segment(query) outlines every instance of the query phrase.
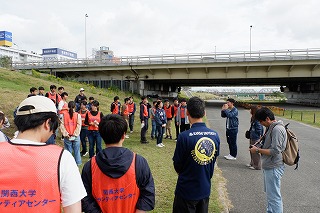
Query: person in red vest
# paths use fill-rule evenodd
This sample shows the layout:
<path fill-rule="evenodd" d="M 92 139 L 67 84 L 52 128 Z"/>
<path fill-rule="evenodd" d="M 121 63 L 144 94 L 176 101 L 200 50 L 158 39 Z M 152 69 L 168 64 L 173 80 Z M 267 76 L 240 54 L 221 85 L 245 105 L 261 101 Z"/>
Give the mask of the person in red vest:
<path fill-rule="evenodd" d="M 176 136 L 175 141 L 177 141 L 177 138 L 179 134 L 179 124 L 177 118 L 177 113 L 178 109 L 180 106 L 178 98 L 174 98 L 173 101 L 173 110 L 174 120 L 176 132 Z"/>
<path fill-rule="evenodd" d="M 95 146 L 96 148 L 96 154 L 100 152 L 102 149 L 101 138 L 100 134 L 98 130 L 99 124 L 103 116 L 102 112 L 99 111 L 99 102 L 96 100 L 95 99 L 92 103 L 92 107 L 91 105 L 92 110 L 87 113 L 84 124 L 88 125 L 88 130 L 89 150 L 89 157 L 91 158 L 95 155 L 94 150 Z"/>
<path fill-rule="evenodd" d="M 128 106 L 129 110 L 129 123 L 130 133 L 134 132 L 133 131 L 134 121 L 134 115 L 136 111 L 136 105 L 133 100 L 133 97 L 132 96 L 128 98 L 130 99 Z"/>
<path fill-rule="evenodd" d="M 87 145 L 86 140 L 88 133 L 88 125 L 85 124 L 85 119 L 89 110 L 87 108 L 87 103 L 86 101 L 82 101 L 80 105 L 80 108 L 79 113 L 81 117 L 82 121 L 82 124 L 80 134 L 80 139 L 82 148 L 81 155 L 83 156 L 87 156 L 88 152 L 87 151 Z"/>
<path fill-rule="evenodd" d="M 167 98 L 164 102 L 164 107 L 163 107 L 165 111 L 167 120 L 166 127 L 166 135 L 165 139 L 172 139 L 171 125 L 174 113 L 174 107 L 171 105 L 170 104 L 168 99 Z"/>
<path fill-rule="evenodd" d="M 68 94 L 67 92 L 63 92 L 63 94 L 62 92 L 60 96 L 61 98 L 61 99 L 58 105 L 58 112 L 59 114 L 63 114 L 69 110 L 68 105 L 67 98 L 68 100 Z"/>
<path fill-rule="evenodd" d="M 82 172 L 82 179 L 88 194 L 82 201 L 82 212 L 94 212 L 131 213 L 140 213 L 153 210 L 155 205 L 155 189 L 153 177 L 148 164 L 145 158 L 123 147 L 123 145 L 128 127 L 127 123 L 122 116 L 114 114 L 110 114 L 102 118 L 99 127 L 99 131 L 107 147 L 100 152 L 84 165 Z"/>
<path fill-rule="evenodd" d="M 189 120 L 187 116 L 187 104 L 186 99 L 182 99 L 181 101 L 181 105 L 178 107 L 177 114 L 177 121 L 180 126 L 180 133 L 186 130 L 189 130 L 190 128 Z"/>
<path fill-rule="evenodd" d="M 78 168 L 70 152 L 64 150 L 60 147 L 56 145 L 48 145 L 45 143 L 48 139 L 58 127 L 59 120 L 54 103 L 48 98 L 41 96 L 32 96 L 22 101 L 19 106 L 17 112 L 14 122 L 19 132 L 17 137 L 8 142 L 0 142 L 0 152 L 1 156 L 0 163 L 0 167 L 3 172 L 0 173 L 0 186 L 1 192 L 0 203 L 0 213 L 13 212 L 61 212 L 70 213 L 81 212 L 81 199 L 86 196 L 86 191 L 83 185 Z"/>
<path fill-rule="evenodd" d="M 124 101 L 124 103 L 121 107 L 121 114 L 123 117 L 127 122 L 128 124 L 129 120 L 129 107 L 128 107 L 130 99 L 129 98 L 125 98 Z M 129 138 L 129 135 L 125 134 L 127 135 L 124 137 Z"/>
<path fill-rule="evenodd" d="M 76 162 L 78 166 L 82 164 L 82 162 L 80 152 L 80 133 L 82 124 L 81 115 L 74 111 L 76 106 L 74 101 L 70 101 L 68 104 L 68 108 L 69 108 L 68 112 L 63 113 L 62 116 L 60 128 L 62 134 L 64 138 L 64 148 L 70 152 L 70 153 L 74 153 L 74 157 Z"/>
<path fill-rule="evenodd" d="M 58 105 L 61 99 L 60 95 L 56 93 L 56 89 L 58 88 L 54 85 L 50 85 L 50 91 L 45 94 L 45 97 L 47 97 L 52 100 L 55 104 L 56 108 L 58 108 Z"/>
<path fill-rule="evenodd" d="M 120 97 L 116 96 L 114 97 L 114 101 L 111 105 L 111 110 L 112 114 L 119 114 L 120 116 L 121 112 L 120 110 L 121 108 L 121 103 L 119 102 L 119 98 Z"/>
<path fill-rule="evenodd" d="M 147 139 L 146 138 L 146 133 L 148 129 L 148 126 L 149 112 L 147 104 L 148 104 L 148 100 L 146 96 L 142 96 L 141 98 L 142 102 L 140 104 L 140 112 L 141 130 L 141 143 L 148 143 Z"/>

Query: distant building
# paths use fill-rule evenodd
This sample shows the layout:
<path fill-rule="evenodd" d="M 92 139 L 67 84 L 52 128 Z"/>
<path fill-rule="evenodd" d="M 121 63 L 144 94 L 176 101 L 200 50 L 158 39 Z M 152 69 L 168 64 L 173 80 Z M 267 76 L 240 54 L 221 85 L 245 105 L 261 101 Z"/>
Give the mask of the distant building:
<path fill-rule="evenodd" d="M 32 51 L 29 53 L 25 50 L 21 50 L 12 48 L 13 43 L 14 45 L 12 38 L 12 33 L 7 31 L 0 31 L 0 57 L 6 56 L 11 58 L 12 60 L 12 62 L 23 62 L 38 61 L 42 60 L 42 56 Z"/>
<path fill-rule="evenodd" d="M 42 54 L 44 62 L 45 61 L 66 60 L 72 60 L 77 59 L 77 53 L 75 53 L 65 50 L 58 48 L 45 48 L 47 49 L 42 49 Z"/>
<path fill-rule="evenodd" d="M 103 46 L 101 46 L 99 50 L 95 50 L 94 48 L 93 53 L 93 55 L 95 59 L 102 60 L 107 60 L 105 59 L 109 60 L 113 59 L 114 56 L 113 51 L 110 50 L 109 47 Z"/>
<path fill-rule="evenodd" d="M 36 61 L 40 61 L 42 60 L 42 56 L 34 52 L 31 52 L 29 53 L 24 50 L 20 50 L 8 47 L 6 47 L 0 46 L 0 57 L 5 56 L 12 58 L 12 62 L 25 62 Z"/>

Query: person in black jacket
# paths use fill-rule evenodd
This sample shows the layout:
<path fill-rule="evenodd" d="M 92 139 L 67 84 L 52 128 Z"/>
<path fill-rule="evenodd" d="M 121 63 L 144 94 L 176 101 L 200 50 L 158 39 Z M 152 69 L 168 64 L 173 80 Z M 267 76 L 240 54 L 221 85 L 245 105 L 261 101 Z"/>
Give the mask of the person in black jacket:
<path fill-rule="evenodd" d="M 120 212 L 132 212 L 127 209 L 134 208 L 138 212 L 150 211 L 154 209 L 155 201 L 155 189 L 153 177 L 146 159 L 139 155 L 122 146 L 125 139 L 125 134 L 128 127 L 127 123 L 122 116 L 115 114 L 109 114 L 102 119 L 99 125 L 99 131 L 106 144 L 106 148 L 99 153 L 84 165 L 82 172 L 82 179 L 88 195 L 82 199 L 82 212 L 117 212 L 115 206 L 122 208 Z M 119 199 L 126 194 L 131 194 L 130 199 L 123 199 L 119 202 L 112 202 L 115 198 Z M 132 190 L 138 190 L 140 193 L 132 193 Z M 131 199 L 135 201 L 132 203 L 127 201 Z M 138 194 L 140 195 L 138 197 L 134 196 Z M 109 192 L 111 188 L 112 193 Z"/>

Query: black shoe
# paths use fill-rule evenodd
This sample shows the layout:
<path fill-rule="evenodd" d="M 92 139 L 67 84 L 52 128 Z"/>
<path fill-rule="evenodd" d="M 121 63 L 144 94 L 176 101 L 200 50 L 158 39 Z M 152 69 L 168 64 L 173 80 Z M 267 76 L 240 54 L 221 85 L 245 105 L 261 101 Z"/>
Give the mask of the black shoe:
<path fill-rule="evenodd" d="M 141 143 L 144 144 L 150 143 L 146 140 L 142 141 L 141 139 Z"/>
<path fill-rule="evenodd" d="M 172 140 L 172 136 L 168 137 Z"/>
<path fill-rule="evenodd" d="M 151 139 L 154 140 L 156 138 L 153 136 L 151 136 Z"/>
<path fill-rule="evenodd" d="M 166 135 L 165 139 L 168 139 L 169 137 L 170 136 Z"/>

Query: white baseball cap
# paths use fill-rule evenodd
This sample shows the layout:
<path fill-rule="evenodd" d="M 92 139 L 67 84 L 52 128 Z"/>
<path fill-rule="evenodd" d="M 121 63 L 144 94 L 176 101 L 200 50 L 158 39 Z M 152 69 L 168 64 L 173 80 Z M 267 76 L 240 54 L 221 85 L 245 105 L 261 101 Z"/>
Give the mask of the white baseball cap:
<path fill-rule="evenodd" d="M 27 98 L 21 102 L 18 108 L 16 115 L 26 115 L 38 113 L 43 112 L 52 112 L 57 113 L 56 107 L 53 101 L 50 99 L 46 97 L 42 96 L 32 96 L 28 98 Z M 21 107 L 25 107 L 23 106 L 32 106 L 30 110 L 23 111 L 19 111 Z"/>
<path fill-rule="evenodd" d="M 85 91 L 85 89 L 84 88 L 80 88 L 81 89 L 78 91 L 82 92 L 80 91 Z"/>

